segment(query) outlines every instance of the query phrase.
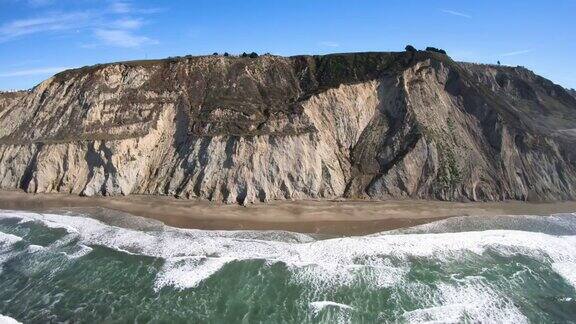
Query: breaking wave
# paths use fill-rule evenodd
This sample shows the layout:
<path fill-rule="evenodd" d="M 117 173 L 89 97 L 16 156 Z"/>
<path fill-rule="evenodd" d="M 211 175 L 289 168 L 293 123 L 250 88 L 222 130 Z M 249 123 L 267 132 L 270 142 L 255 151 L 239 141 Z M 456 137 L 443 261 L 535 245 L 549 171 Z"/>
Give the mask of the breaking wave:
<path fill-rule="evenodd" d="M 576 288 L 576 214 L 560 214 L 548 216 L 457 217 L 411 228 L 364 236 L 324 239 L 320 240 L 310 235 L 278 231 L 212 231 L 180 229 L 162 225 L 144 226 L 138 222 L 149 222 L 136 216 L 122 221 L 123 227 L 116 226 L 113 221 L 104 221 L 80 215 L 0 211 L 0 220 L 16 225 L 0 231 L 0 264 L 4 264 L 19 253 L 57 253 L 71 260 L 77 260 L 92 254 L 94 247 L 102 247 L 135 256 L 151 257 L 162 261 L 151 285 L 156 294 L 168 289 L 184 291 L 197 289 L 210 279 L 215 277 L 229 265 L 252 261 L 260 262 L 263 270 L 279 265 L 289 274 L 285 281 L 308 288 L 299 299 L 306 299 L 311 319 L 323 314 L 325 309 L 337 309 L 341 320 L 348 321 L 354 313 L 363 314 L 362 300 L 358 300 L 356 305 L 323 299 L 328 293 L 342 289 L 363 289 L 374 293 L 385 292 L 397 307 L 392 313 L 380 312 L 373 319 L 401 319 L 410 322 L 425 322 L 429 321 L 456 322 L 464 320 L 486 322 L 529 322 L 512 289 L 528 276 L 536 280 L 548 279 L 525 264 L 537 264 L 545 267 L 560 278 L 573 293 Z M 42 242 L 28 242 L 25 249 L 17 245 L 30 240 L 29 233 L 21 229 L 25 224 L 56 230 L 58 234 Z M 517 262 L 509 274 L 504 263 L 501 278 L 481 266 L 490 263 Z"/>

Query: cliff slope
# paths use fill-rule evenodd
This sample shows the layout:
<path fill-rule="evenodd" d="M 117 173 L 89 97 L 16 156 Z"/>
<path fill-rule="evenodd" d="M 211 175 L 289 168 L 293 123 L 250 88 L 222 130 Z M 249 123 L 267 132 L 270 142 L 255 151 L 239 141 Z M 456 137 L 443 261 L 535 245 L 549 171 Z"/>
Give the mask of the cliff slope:
<path fill-rule="evenodd" d="M 86 195 L 156 194 L 237 203 L 245 203 L 278 199 L 332 198 L 395 199 L 413 198 L 451 200 L 567 200 L 576 198 L 576 97 L 561 87 L 522 68 L 488 66 L 454 62 L 447 56 L 435 53 L 416 52 L 412 53 L 364 53 L 285 57 L 263 56 L 256 59 L 212 56 L 115 63 L 65 71 L 45 81 L 29 92 L 0 94 L 0 189 L 22 189 L 28 192 L 62 192 Z"/>

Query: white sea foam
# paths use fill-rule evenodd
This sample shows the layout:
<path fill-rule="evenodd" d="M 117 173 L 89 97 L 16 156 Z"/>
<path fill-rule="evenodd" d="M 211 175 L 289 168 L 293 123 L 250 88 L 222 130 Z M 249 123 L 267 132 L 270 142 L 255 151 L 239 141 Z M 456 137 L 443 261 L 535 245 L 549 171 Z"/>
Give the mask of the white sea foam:
<path fill-rule="evenodd" d="M 527 232 L 537 232 L 555 235 L 576 235 L 576 213 L 561 213 L 548 216 L 523 215 L 480 216 L 476 217 L 467 216 L 453 217 L 442 220 L 407 228 L 384 232 L 386 234 L 406 234 L 463 232 L 493 230 L 498 229 L 511 230 L 515 230 Z M 377 236 L 384 233 L 373 234 Z"/>
<path fill-rule="evenodd" d="M 355 309 L 353 307 L 346 304 L 339 303 L 331 301 L 316 301 L 314 302 L 310 302 L 309 305 L 314 315 L 315 316 L 327 307 L 336 307 L 340 309 L 347 310 L 351 310 Z"/>
<path fill-rule="evenodd" d="M 10 247 L 14 244 L 22 240 L 22 238 L 18 236 L 6 233 L 0 232 L 0 248 L 1 248 L 5 249 Z"/>
<path fill-rule="evenodd" d="M 61 252 L 69 258 L 74 259 L 82 257 L 88 254 L 94 250 L 90 247 L 81 244 L 76 246 L 75 246 L 73 250 L 71 251 L 65 252 Z"/>
<path fill-rule="evenodd" d="M 0 232 L 0 275 L 3 270 L 3 266 L 6 261 L 12 258 L 16 254 L 11 250 L 13 250 L 13 245 L 23 240 L 18 236 L 6 233 Z"/>
<path fill-rule="evenodd" d="M 249 238 L 257 234 L 248 235 L 244 232 L 184 230 L 167 227 L 161 231 L 146 232 L 111 226 L 91 218 L 48 214 L 11 212 L 0 212 L 0 217 L 19 217 L 22 222 L 37 221 L 54 228 L 62 228 L 72 235 L 76 235 L 83 245 L 100 245 L 117 250 L 167 259 L 164 271 L 181 277 L 190 268 L 189 275 L 196 278 L 170 280 L 165 274 L 159 277 L 158 288 L 162 283 L 175 285 L 180 288 L 193 287 L 220 269 L 227 263 L 233 260 L 262 259 L 269 263 L 282 262 L 295 271 L 295 278 L 320 284 L 343 285 L 352 283 L 359 274 L 372 276 L 372 283 L 379 286 L 389 286 L 399 282 L 409 268 L 409 264 L 393 265 L 389 262 L 390 258 L 406 260 L 410 257 L 433 257 L 440 260 L 456 258 L 464 251 L 481 254 L 489 248 L 503 255 L 523 254 L 556 264 L 569 264 L 576 261 L 576 236 L 553 236 L 541 233 L 501 230 L 477 232 L 430 234 L 380 235 L 342 238 L 298 243 Z M 182 257 L 211 258 L 211 262 L 188 263 L 184 266 L 177 260 Z M 573 279 L 567 277 L 567 271 L 557 271 L 573 285 Z"/>
<path fill-rule="evenodd" d="M 435 306 L 405 312 L 403 316 L 406 321 L 415 323 L 430 322 L 453 323 L 470 322 L 495 323 L 528 323 L 528 320 L 513 303 L 510 299 L 498 293 L 489 284 L 485 283 L 483 278 L 474 276 L 462 280 L 456 285 L 442 283 L 437 287 L 438 294 L 433 298 Z"/>
<path fill-rule="evenodd" d="M 552 268 L 566 281 L 576 288 L 576 262 L 556 262 L 552 264 Z"/>
<path fill-rule="evenodd" d="M 163 272 L 160 273 L 155 282 L 155 289 L 158 290 L 165 286 L 171 285 L 177 287 L 194 287 L 198 285 L 203 281 L 218 271 L 231 260 L 224 258 L 190 257 L 184 258 L 176 258 L 168 260 Z"/>
<path fill-rule="evenodd" d="M 45 249 L 43 246 L 41 246 L 32 244 L 27 247 L 29 252 L 33 253 L 41 251 Z"/>
<path fill-rule="evenodd" d="M 142 231 L 111 226 L 92 218 L 61 215 L 2 211 L 0 217 L 17 217 L 23 222 L 39 222 L 50 227 L 64 229 L 69 233 L 57 242 L 73 242 L 86 248 L 79 252 L 79 256 L 89 253 L 89 246 L 98 245 L 121 251 L 165 259 L 165 263 L 155 282 L 155 289 L 171 286 L 181 289 L 196 287 L 232 261 L 251 260 L 264 260 L 266 264 L 283 263 L 293 274 L 292 279 L 322 288 L 350 285 L 360 280 L 365 284 L 377 287 L 389 287 L 403 284 L 414 258 L 427 258 L 438 262 L 459 260 L 470 253 L 480 255 L 488 251 L 505 256 L 523 255 L 548 264 L 571 285 L 576 287 L 576 235 L 555 235 L 506 229 L 449 233 L 396 234 L 383 233 L 376 235 L 320 240 L 314 240 L 310 236 L 283 232 L 219 231 L 188 230 L 165 227 L 160 230 Z M 480 278 L 468 277 L 462 282 L 454 279 L 455 285 L 441 285 L 435 293 L 423 288 L 421 293 L 430 294 L 430 299 L 435 301 L 430 307 L 405 313 L 404 318 L 409 321 L 428 321 L 451 319 L 458 321 L 467 316 L 475 321 L 506 319 L 521 322 L 526 320 L 512 302 L 499 294 Z M 11 241 L 20 239 L 12 236 Z"/>
<path fill-rule="evenodd" d="M 0 324 L 20 324 L 22 323 L 18 321 L 11 317 L 3 315 L 0 314 Z"/>

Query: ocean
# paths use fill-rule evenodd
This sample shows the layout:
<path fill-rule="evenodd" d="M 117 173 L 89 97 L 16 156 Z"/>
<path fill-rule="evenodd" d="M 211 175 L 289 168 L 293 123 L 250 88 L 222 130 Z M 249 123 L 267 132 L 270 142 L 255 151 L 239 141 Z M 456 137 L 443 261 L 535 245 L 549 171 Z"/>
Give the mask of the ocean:
<path fill-rule="evenodd" d="M 216 231 L 181 229 L 167 226 L 157 221 L 108 211 L 90 215 L 77 212 L 29 212 L 1 210 L 0 218 L 0 319 L 12 319 L 25 323 L 67 322 L 110 323 L 128 322 L 147 323 L 321 323 L 426 322 L 543 323 L 576 321 L 576 214 L 558 214 L 547 216 L 456 217 L 410 228 L 354 237 L 327 237 L 279 231 Z"/>

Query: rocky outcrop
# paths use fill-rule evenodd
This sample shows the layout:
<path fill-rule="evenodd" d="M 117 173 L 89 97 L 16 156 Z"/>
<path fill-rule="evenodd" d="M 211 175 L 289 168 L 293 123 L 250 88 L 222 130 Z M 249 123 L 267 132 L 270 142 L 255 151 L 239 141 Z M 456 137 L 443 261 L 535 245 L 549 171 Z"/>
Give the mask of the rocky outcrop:
<path fill-rule="evenodd" d="M 456 63 L 447 56 L 435 53 L 416 52 L 412 53 L 364 53 L 290 57 L 262 56 L 256 59 L 211 56 L 107 64 L 66 71 L 43 82 L 31 91 L 0 94 L 0 189 L 22 189 L 28 192 L 64 192 L 85 195 L 153 194 L 206 199 L 231 203 L 246 203 L 280 199 L 323 198 L 481 200 L 564 200 L 576 198 L 576 98 L 561 87 L 525 69 Z"/>
<path fill-rule="evenodd" d="M 576 98 L 576 90 L 572 88 L 570 89 L 568 89 L 568 93 L 571 95 L 575 98 Z"/>

